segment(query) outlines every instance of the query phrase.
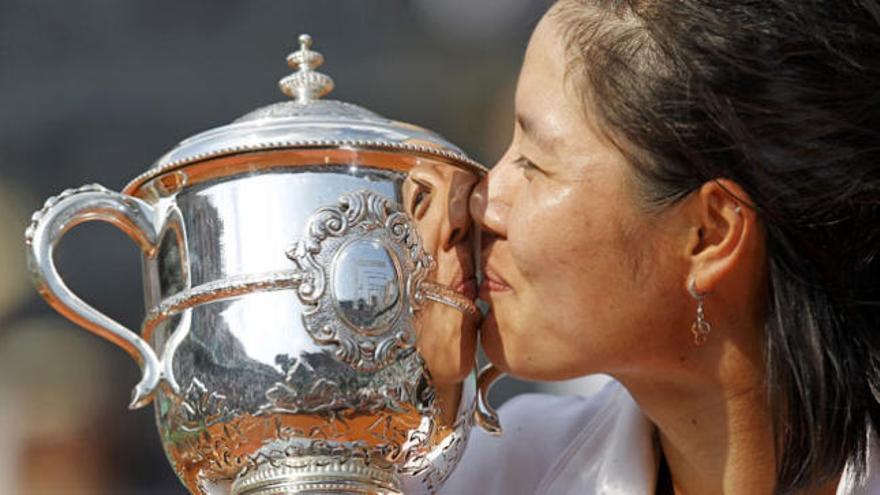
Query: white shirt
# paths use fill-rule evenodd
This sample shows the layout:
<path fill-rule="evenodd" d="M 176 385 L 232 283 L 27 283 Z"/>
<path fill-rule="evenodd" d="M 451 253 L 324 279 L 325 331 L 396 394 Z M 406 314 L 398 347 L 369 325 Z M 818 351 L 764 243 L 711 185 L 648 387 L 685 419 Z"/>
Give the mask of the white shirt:
<path fill-rule="evenodd" d="M 492 437 L 475 426 L 463 457 L 458 466 L 439 493 L 445 495 L 637 495 L 655 494 L 659 458 L 655 427 L 642 413 L 624 387 L 617 382 L 612 381 L 591 397 L 527 394 L 511 399 L 499 412 L 504 432 L 500 437 Z M 880 461 L 875 437 L 871 439 L 868 455 L 868 471 L 861 483 L 851 477 L 847 468 L 837 489 L 837 495 L 880 495 Z"/>

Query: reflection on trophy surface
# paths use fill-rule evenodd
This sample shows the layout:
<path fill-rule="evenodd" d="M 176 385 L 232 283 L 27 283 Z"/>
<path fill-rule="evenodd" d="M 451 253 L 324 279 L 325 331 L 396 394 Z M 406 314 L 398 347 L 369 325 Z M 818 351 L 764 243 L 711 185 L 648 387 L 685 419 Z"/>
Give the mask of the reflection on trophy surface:
<path fill-rule="evenodd" d="M 468 211 L 468 198 L 479 177 L 455 167 L 432 162 L 422 162 L 413 167 L 403 185 L 403 201 L 421 236 L 424 248 L 436 260 L 436 268 L 428 278 L 436 289 L 430 292 L 428 297 L 440 301 L 445 297 L 446 304 L 432 304 L 422 309 L 417 344 L 432 376 L 439 402 L 451 404 L 458 400 L 459 384 L 464 380 L 474 364 L 476 333 L 480 315 L 472 305 L 476 295 L 474 256 L 474 231 Z M 455 409 L 447 406 L 447 412 Z"/>
<path fill-rule="evenodd" d="M 253 111 L 233 123 L 198 134 L 182 142 L 119 193 L 94 185 L 69 190 L 47 201 L 28 227 L 29 265 L 40 293 L 61 314 L 128 351 L 144 371 L 134 391 L 132 408 L 154 403 L 159 431 L 167 456 L 184 485 L 193 493 L 272 494 L 305 493 L 430 493 L 439 487 L 457 463 L 474 418 L 490 429 L 498 428 L 492 411 L 485 404 L 486 378 L 478 389 L 474 369 L 476 327 L 480 316 L 475 306 L 473 234 L 467 211 L 467 196 L 485 169 L 441 137 L 425 129 L 384 118 L 355 105 L 320 98 L 334 88 L 331 78 L 315 70 L 324 58 L 310 49 L 311 39 L 303 35 L 300 50 L 287 57 L 296 72 L 281 80 L 281 89 L 293 99 Z M 108 221 L 125 231 L 142 248 L 147 314 L 139 334 L 127 329 L 77 298 L 58 275 L 53 260 L 54 246 L 72 226 L 90 220 Z"/>

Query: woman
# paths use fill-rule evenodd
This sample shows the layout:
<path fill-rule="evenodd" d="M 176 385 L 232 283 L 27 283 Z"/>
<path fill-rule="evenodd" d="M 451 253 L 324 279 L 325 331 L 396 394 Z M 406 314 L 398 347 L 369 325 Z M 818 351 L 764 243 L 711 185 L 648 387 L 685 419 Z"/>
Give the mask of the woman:
<path fill-rule="evenodd" d="M 880 493 L 880 454 L 874 441 L 880 424 L 880 224 L 880 4 L 870 0 L 765 0 L 750 2 L 714 0 L 561 0 L 542 18 L 529 44 L 517 89 L 513 144 L 471 197 L 471 213 L 483 229 L 483 298 L 492 305 L 480 335 L 488 357 L 502 370 L 527 379 L 558 380 L 594 373 L 609 373 L 616 381 L 591 398 L 521 397 L 500 411 L 505 433 L 495 440 L 477 432 L 443 494 L 729 493 Z"/>

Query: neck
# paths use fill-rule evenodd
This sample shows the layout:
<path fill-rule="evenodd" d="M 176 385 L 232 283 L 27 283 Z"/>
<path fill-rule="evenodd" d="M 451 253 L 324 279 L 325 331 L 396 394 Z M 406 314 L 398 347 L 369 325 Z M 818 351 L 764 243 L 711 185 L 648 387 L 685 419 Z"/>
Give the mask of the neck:
<path fill-rule="evenodd" d="M 678 369 L 642 374 L 616 374 L 617 379 L 626 386 L 642 410 L 658 428 L 661 449 L 667 463 L 676 495 L 715 493 L 720 494 L 772 494 L 776 484 L 774 441 L 771 415 L 760 352 L 745 352 L 742 347 L 726 341 L 693 350 L 693 355 L 681 361 Z M 818 494 L 834 494 L 836 482 L 809 493 Z"/>
<path fill-rule="evenodd" d="M 684 495 L 705 493 L 732 494 L 771 494 L 775 486 L 775 468 L 776 462 L 771 419 L 767 410 L 764 389 L 757 386 L 730 397 L 719 397 L 715 402 L 703 398 L 690 402 L 680 415 L 670 411 L 656 411 L 659 416 L 666 416 L 658 421 L 658 434 L 662 451 L 669 467 L 675 493 Z"/>

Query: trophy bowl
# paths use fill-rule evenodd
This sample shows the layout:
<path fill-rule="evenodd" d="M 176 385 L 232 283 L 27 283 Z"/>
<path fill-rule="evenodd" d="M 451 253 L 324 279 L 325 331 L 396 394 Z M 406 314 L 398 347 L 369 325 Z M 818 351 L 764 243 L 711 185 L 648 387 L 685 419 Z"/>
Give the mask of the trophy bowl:
<path fill-rule="evenodd" d="M 35 213 L 26 233 L 30 268 L 38 291 L 60 314 L 126 350 L 143 370 L 129 407 L 138 408 L 153 402 L 162 446 L 181 481 L 191 493 L 249 495 L 313 493 L 398 494 L 435 492 L 454 468 L 474 421 L 493 433 L 500 428 L 484 397 L 496 374 L 492 369 L 475 378 L 473 345 L 458 354 L 447 349 L 472 340 L 481 316 L 474 304 L 474 234 L 467 211 L 467 194 L 486 170 L 437 134 L 416 126 L 386 119 L 359 106 L 320 98 L 334 88 L 332 78 L 315 70 L 323 61 L 305 34 L 287 62 L 296 70 L 279 84 L 292 100 L 257 109 L 234 122 L 187 138 L 117 193 L 95 184 L 62 192 Z M 82 301 L 65 285 L 52 260 L 55 247 L 66 232 L 79 223 L 96 220 L 113 223 L 141 247 L 147 315 L 139 332 L 133 332 Z"/>

